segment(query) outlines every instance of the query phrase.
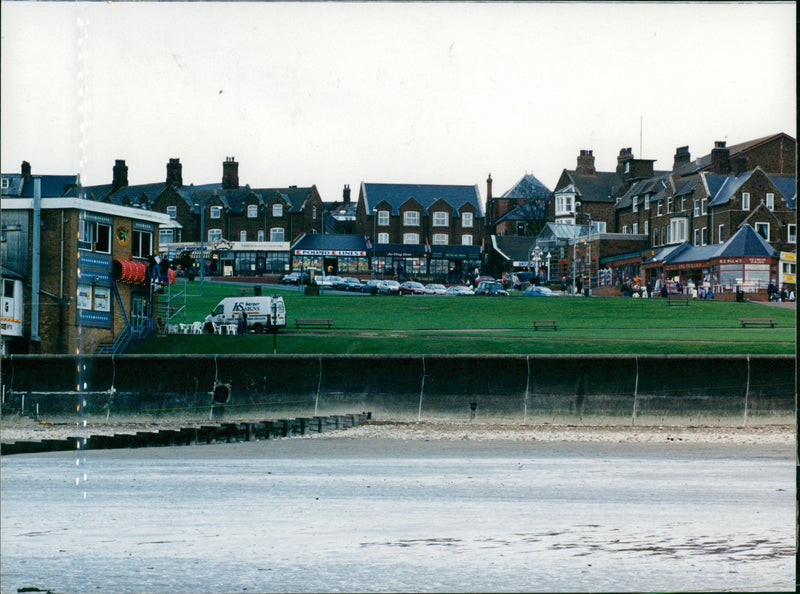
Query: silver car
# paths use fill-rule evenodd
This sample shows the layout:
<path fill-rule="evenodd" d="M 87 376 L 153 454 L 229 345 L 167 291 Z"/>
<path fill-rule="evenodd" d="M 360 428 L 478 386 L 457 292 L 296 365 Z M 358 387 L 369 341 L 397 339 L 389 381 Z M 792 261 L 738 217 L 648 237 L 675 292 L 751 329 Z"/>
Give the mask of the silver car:
<path fill-rule="evenodd" d="M 444 285 L 431 283 L 426 285 L 424 289 L 425 289 L 425 294 L 430 295 L 446 295 L 446 289 Z"/>

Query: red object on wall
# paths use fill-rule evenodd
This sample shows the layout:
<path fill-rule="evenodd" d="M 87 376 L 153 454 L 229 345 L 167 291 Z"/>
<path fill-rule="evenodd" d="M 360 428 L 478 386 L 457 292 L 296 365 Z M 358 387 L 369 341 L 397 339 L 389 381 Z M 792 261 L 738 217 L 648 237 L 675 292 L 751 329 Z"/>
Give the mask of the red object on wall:
<path fill-rule="evenodd" d="M 112 265 L 112 269 L 114 279 L 120 282 L 131 284 L 145 284 L 147 265 L 140 262 L 126 261 L 115 259 Z"/>

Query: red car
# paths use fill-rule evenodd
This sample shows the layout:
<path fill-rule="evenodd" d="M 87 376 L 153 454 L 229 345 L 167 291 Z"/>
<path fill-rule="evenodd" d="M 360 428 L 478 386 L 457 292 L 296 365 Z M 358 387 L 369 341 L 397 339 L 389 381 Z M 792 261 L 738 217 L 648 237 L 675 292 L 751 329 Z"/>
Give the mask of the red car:
<path fill-rule="evenodd" d="M 425 288 L 421 283 L 413 281 L 407 281 L 401 284 L 400 283 L 399 291 L 401 295 L 425 295 Z"/>

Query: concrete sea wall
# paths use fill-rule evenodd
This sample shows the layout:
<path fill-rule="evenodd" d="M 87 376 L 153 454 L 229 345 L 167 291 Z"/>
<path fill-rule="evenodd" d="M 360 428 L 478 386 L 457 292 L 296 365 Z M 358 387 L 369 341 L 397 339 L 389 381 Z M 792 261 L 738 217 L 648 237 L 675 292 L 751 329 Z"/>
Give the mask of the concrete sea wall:
<path fill-rule="evenodd" d="M 3 408 L 41 415 L 85 414 L 90 415 L 143 414 L 155 416 L 178 414 L 245 416 L 249 414 L 301 415 L 334 414 L 340 411 L 369 410 L 379 419 L 485 418 L 527 421 L 601 423 L 623 419 L 638 423 L 703 422 L 793 422 L 796 408 L 796 360 L 794 356 L 520 355 L 408 355 L 386 356 L 354 355 L 215 355 L 29 356 L 7 356 L 2 359 Z"/>

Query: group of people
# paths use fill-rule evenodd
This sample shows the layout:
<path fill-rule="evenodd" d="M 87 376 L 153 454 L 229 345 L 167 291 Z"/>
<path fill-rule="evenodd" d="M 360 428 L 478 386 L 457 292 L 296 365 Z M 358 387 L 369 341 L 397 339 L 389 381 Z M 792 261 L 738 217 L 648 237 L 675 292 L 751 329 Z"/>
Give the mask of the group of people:
<path fill-rule="evenodd" d="M 772 302 L 795 302 L 795 291 L 787 288 L 785 284 L 779 291 L 774 284 L 770 283 L 767 290 L 768 300 Z"/>

